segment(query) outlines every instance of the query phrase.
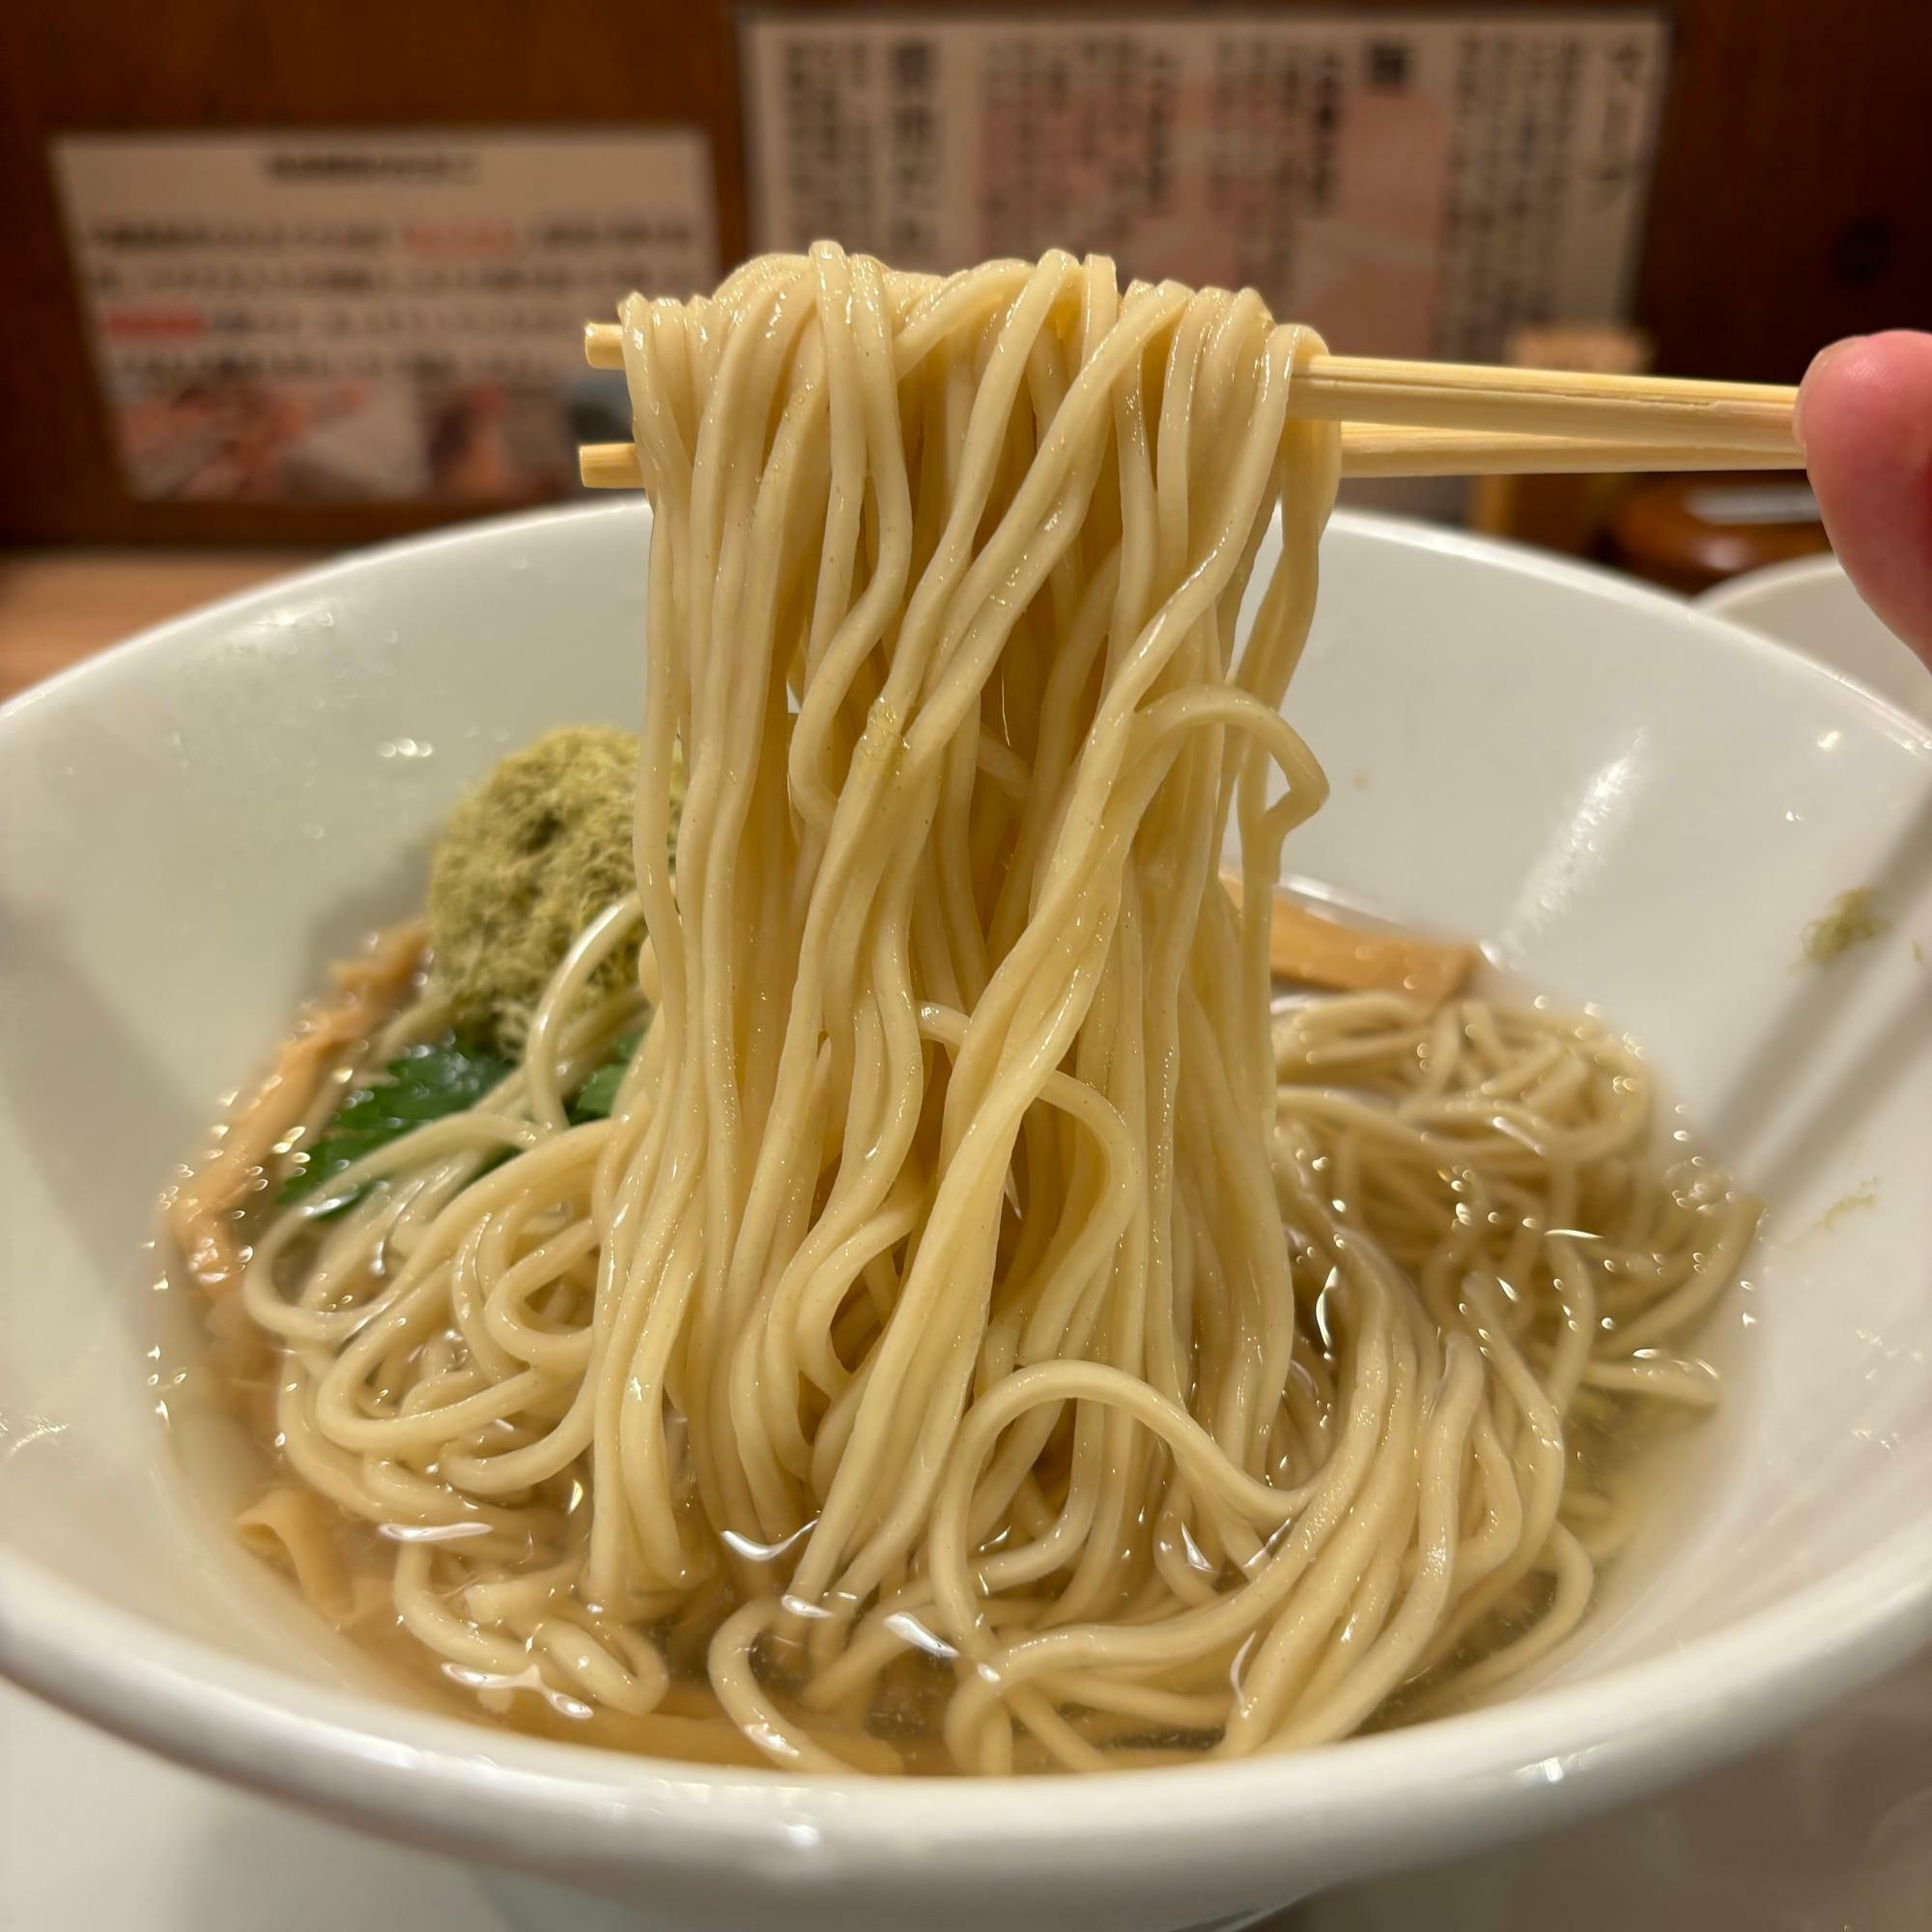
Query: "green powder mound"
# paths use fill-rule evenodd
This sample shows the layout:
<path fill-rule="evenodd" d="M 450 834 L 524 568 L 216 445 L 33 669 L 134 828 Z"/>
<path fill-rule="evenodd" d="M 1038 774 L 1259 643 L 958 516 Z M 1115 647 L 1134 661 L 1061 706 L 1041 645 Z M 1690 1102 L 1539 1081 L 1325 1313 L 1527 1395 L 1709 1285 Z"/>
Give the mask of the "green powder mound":
<path fill-rule="evenodd" d="M 612 727 L 572 726 L 554 729 L 504 759 L 450 815 L 432 861 L 427 908 L 431 956 L 430 994 L 443 1002 L 455 1031 L 514 1053 L 520 1048 L 533 1009 L 568 949 L 587 923 L 636 886 L 632 845 L 639 752 L 636 735 Z M 592 997 L 637 984 L 639 942 L 636 937 L 603 965 L 590 983 Z M 673 781 L 673 827 L 682 793 L 681 781 Z"/>

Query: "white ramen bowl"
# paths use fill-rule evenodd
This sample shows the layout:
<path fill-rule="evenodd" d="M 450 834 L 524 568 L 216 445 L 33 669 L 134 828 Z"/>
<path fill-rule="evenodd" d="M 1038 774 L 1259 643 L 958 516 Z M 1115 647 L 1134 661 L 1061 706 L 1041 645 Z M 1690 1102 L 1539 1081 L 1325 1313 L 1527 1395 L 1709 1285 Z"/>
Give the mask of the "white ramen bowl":
<path fill-rule="evenodd" d="M 420 1711 L 392 1694 L 230 1543 L 209 1488 L 187 1483 L 156 1407 L 193 1392 L 173 1382 L 188 1312 L 153 1293 L 152 1197 L 336 954 L 419 895 L 425 839 L 459 792 L 501 751 L 556 723 L 638 714 L 647 518 L 639 504 L 500 523 L 372 553 L 181 620 L 27 695 L 0 715 L 0 1668 L 59 1704 L 178 1759 L 400 1837 L 574 1880 L 633 1902 L 659 1927 L 1168 1927 L 1236 1918 L 1335 1881 L 1554 1824 L 1736 1754 L 1907 1654 L 1932 1628 L 1932 734 L 1880 699 L 1769 642 L 1610 578 L 1459 536 L 1341 516 L 1324 543 L 1322 609 L 1291 708 L 1335 784 L 1329 807 L 1291 842 L 1290 867 L 1349 901 L 1484 940 L 1496 963 L 1565 998 L 1597 1001 L 1648 1046 L 1700 1132 L 1774 1203 L 1764 1237 L 1707 1339 L 1731 1397 L 1692 1444 L 1640 1548 L 1610 1577 L 1596 1639 L 1556 1676 L 1488 1711 L 1298 1754 L 1084 1779 L 871 1782 L 710 1771 L 535 1741 Z M 1824 968 L 1805 958 L 1804 927 L 1854 886 L 1873 887 L 1886 931 Z"/>

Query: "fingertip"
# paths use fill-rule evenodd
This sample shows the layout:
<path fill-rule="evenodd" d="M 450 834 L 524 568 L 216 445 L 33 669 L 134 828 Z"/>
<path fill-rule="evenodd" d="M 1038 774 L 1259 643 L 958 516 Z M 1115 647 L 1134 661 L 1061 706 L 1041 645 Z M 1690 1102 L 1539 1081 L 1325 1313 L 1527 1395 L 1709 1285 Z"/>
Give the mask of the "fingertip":
<path fill-rule="evenodd" d="M 1897 330 L 1833 343 L 1816 357 L 1801 384 L 1794 424 L 1833 547 L 1866 601 L 1895 631 L 1923 653 L 1932 653 L 1932 335 Z"/>
<path fill-rule="evenodd" d="M 1841 363 L 1846 355 L 1860 348 L 1868 339 L 1862 335 L 1842 338 L 1826 345 L 1813 355 L 1800 383 L 1793 416 L 1793 430 L 1801 450 L 1805 448 L 1805 422 L 1807 407 L 1822 390 L 1828 390 L 1834 380 L 1831 373 L 1833 363 Z"/>
<path fill-rule="evenodd" d="M 1799 387 L 1793 427 L 1807 454 L 1816 436 L 1835 437 L 1843 431 L 1932 434 L 1932 335 L 1907 330 L 1892 330 L 1867 336 L 1852 336 L 1829 345 L 1815 355 Z"/>

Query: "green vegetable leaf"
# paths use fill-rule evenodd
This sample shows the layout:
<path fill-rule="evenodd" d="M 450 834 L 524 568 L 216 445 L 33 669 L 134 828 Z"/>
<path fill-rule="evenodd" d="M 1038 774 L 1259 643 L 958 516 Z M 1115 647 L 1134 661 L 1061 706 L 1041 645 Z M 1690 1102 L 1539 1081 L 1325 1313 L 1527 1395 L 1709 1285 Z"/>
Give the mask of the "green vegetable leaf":
<path fill-rule="evenodd" d="M 588 1076 L 567 1108 L 571 1122 L 580 1124 L 589 1120 L 609 1118 L 614 1106 L 619 1090 L 641 1038 L 641 1032 L 626 1036 L 615 1042 L 608 1059 Z"/>
<path fill-rule="evenodd" d="M 357 1160 L 414 1128 L 473 1106 L 512 1071 L 511 1064 L 491 1054 L 465 1046 L 451 1037 L 412 1047 L 387 1064 L 382 1075 L 352 1092 L 308 1151 L 306 1162 L 284 1183 L 277 1198 L 286 1205 L 310 1196 Z M 325 1211 L 335 1212 L 350 1206 L 362 1190 L 356 1190 Z"/>

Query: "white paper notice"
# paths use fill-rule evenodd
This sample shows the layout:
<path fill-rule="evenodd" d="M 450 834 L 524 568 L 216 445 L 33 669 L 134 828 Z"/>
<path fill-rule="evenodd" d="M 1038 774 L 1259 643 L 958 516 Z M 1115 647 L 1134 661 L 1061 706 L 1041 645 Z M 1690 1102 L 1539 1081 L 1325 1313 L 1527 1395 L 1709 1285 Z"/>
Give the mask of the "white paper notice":
<path fill-rule="evenodd" d="M 1350 13 L 1346 15 L 1020 17 L 899 15 L 754 16 L 744 29 L 755 243 L 794 250 L 824 235 L 907 267 L 952 269 L 991 255 L 1032 255 L 1050 245 L 1112 254 L 1129 275 L 1259 289 L 1278 314 L 1309 320 L 1348 353 L 1490 357 L 1520 324 L 1617 319 L 1624 313 L 1665 71 L 1666 35 L 1662 17 L 1637 12 L 1458 16 Z"/>
<path fill-rule="evenodd" d="M 63 137 L 55 154 L 70 244 L 129 490 L 138 497 L 234 500 L 499 499 L 554 496 L 574 483 L 576 441 L 629 437 L 621 382 L 584 368 L 581 329 L 633 289 L 682 295 L 714 285 L 719 269 L 709 140 L 696 130 L 622 129 L 579 135 L 476 132 Z"/>

